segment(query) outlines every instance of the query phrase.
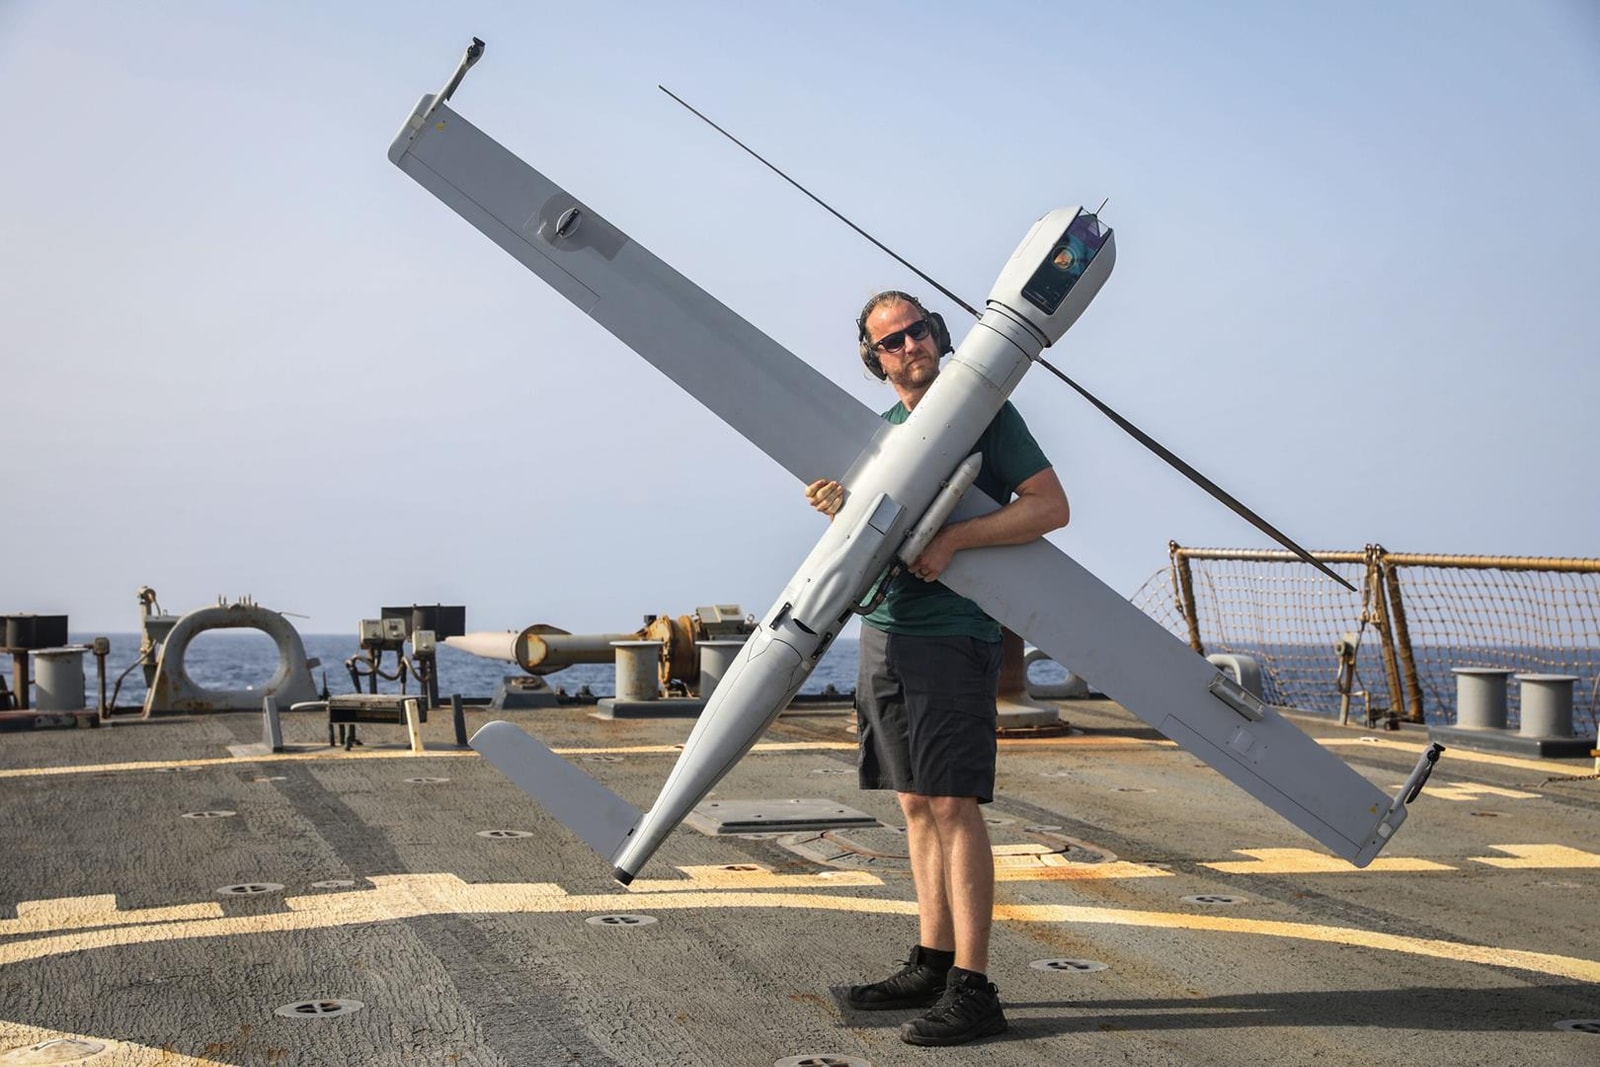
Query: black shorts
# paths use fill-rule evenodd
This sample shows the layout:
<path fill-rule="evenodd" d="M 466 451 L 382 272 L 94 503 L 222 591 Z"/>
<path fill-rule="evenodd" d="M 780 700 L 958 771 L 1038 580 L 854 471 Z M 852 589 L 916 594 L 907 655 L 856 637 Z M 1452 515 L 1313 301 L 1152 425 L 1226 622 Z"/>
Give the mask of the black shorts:
<path fill-rule="evenodd" d="M 855 700 L 859 735 L 859 780 L 862 789 L 885 789 L 930 796 L 974 796 L 983 804 L 992 801 L 996 769 L 997 687 L 1002 644 L 965 636 L 923 637 L 887 633 L 865 624 L 861 629 L 859 674 Z"/>

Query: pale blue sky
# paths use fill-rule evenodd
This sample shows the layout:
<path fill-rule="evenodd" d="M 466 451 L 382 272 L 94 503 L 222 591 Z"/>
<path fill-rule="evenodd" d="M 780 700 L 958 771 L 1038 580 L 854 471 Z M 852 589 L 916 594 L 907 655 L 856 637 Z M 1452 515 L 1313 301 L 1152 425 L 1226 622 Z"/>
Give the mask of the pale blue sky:
<path fill-rule="evenodd" d="M 133 630 L 140 583 L 177 611 L 247 592 L 316 632 L 346 632 L 384 603 L 465 602 L 474 630 L 547 622 L 577 630 L 630 629 L 641 615 L 730 601 L 764 611 L 821 531 L 789 478 L 388 163 L 384 151 L 419 96 L 442 85 L 474 33 L 489 50 L 452 102 L 463 114 L 865 402 L 882 409 L 892 397 L 855 366 L 852 316 L 877 287 L 927 288 L 656 91 L 665 83 L 972 303 L 981 300 L 1017 240 L 1044 210 L 1106 198 L 1120 253 L 1111 282 L 1051 357 L 1067 372 L 1298 540 L 1312 548 L 1600 556 L 1600 268 L 1600 17 L 1589 2 L 1263 3 L 842 4 L 0 3 L 0 95 L 9 105 L 0 191 L 0 611 L 69 612 L 76 630 Z M 1075 519 L 1052 539 L 1124 594 L 1164 563 L 1167 544 L 1266 546 L 1264 537 L 1162 466 L 1063 386 L 1035 370 L 1014 397 L 1067 484 Z M 963 313 L 930 297 L 962 334 Z"/>

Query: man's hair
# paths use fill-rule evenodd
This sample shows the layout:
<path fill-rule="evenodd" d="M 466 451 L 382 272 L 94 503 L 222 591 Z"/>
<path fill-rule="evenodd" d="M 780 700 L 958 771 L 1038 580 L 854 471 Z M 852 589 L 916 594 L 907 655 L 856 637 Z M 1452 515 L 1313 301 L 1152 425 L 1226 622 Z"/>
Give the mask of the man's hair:
<path fill-rule="evenodd" d="M 867 319 L 878 307 L 893 303 L 905 303 L 914 307 L 930 324 L 938 354 L 943 355 L 953 350 L 948 330 L 940 314 L 929 312 L 917 298 L 902 291 L 890 289 L 880 292 L 871 297 L 863 308 L 857 320 L 859 348 L 862 361 L 868 371 L 881 381 L 888 379 L 872 343 L 867 328 Z"/>

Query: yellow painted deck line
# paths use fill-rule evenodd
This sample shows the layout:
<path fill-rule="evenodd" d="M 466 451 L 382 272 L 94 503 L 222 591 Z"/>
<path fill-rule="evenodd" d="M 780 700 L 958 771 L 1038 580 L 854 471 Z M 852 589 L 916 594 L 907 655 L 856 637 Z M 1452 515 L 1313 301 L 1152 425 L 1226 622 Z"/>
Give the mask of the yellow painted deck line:
<path fill-rule="evenodd" d="M 1002 862 L 1002 857 L 996 856 L 995 878 L 997 882 L 1040 881 L 1055 881 L 1173 877 L 1173 872 L 1145 864 L 1117 860 L 1088 864 L 1067 862 L 1064 857 L 1053 855 L 1040 856 L 1030 865 L 1019 865 Z"/>
<path fill-rule="evenodd" d="M 0 937 L 129 924 L 148 924 L 197 919 L 221 918 L 224 914 L 220 903 L 211 902 L 119 911 L 114 894 L 89 896 L 17 902 L 17 919 L 0 919 Z"/>
<path fill-rule="evenodd" d="M 1422 859 L 1403 857 L 1378 857 L 1365 868 L 1358 868 L 1345 860 L 1305 848 L 1262 848 L 1258 849 L 1237 849 L 1232 851 L 1252 858 L 1248 860 L 1205 863 L 1199 865 L 1226 873 L 1250 875 L 1328 873 L 1454 871 L 1460 868 Z"/>
<path fill-rule="evenodd" d="M 1472 862 L 1507 869 L 1549 869 L 1600 868 L 1600 855 L 1563 845 L 1547 844 L 1487 845 L 1494 850 L 1507 853 L 1514 858 L 1494 857 L 1471 857 Z"/>
<path fill-rule="evenodd" d="M 676 879 L 637 879 L 625 888 L 631 893 L 679 892 L 686 890 L 769 889 L 808 889 L 853 886 L 883 886 L 883 880 L 867 871 L 839 869 L 806 874 L 779 874 L 754 863 L 678 867 L 685 877 Z"/>
<path fill-rule="evenodd" d="M 160 770 L 178 767 L 201 767 L 264 763 L 325 762 L 360 760 L 477 757 L 476 751 L 452 746 L 445 748 L 429 748 L 417 754 L 406 747 L 364 752 L 346 752 L 334 746 L 331 751 L 270 753 L 202 758 L 25 768 L 0 768 L 0 779 Z M 572 747 L 553 748 L 558 755 L 628 755 L 673 754 L 681 749 L 681 744 Z M 755 745 L 751 752 L 777 754 L 810 751 L 856 751 L 856 742 L 766 742 Z"/>
<path fill-rule="evenodd" d="M 115 1064 L 124 1067 L 222 1067 L 227 1065 L 214 1060 L 195 1058 L 171 1051 L 103 1037 L 50 1030 L 0 1019 L 0 1064 L 7 1062 L 7 1054 L 56 1041 L 91 1041 L 104 1045 L 104 1050 L 84 1059 L 68 1059 L 59 1062 L 93 1064 Z M 265 1052 L 270 1056 L 275 1052 L 286 1055 L 290 1050 L 266 1048 Z M 53 1062 L 48 1059 L 36 1058 L 29 1061 L 38 1064 Z M 57 1046 L 60 1055 L 70 1055 L 69 1049 Z M 48 1056 L 51 1050 L 45 1048 L 38 1055 Z"/>
<path fill-rule="evenodd" d="M 1577 770 L 1552 761 L 1539 760 L 1466 750 L 1458 746 L 1446 745 L 1446 752 L 1441 758 L 1440 767 L 1449 762 L 1471 762 L 1540 772 L 1545 774 L 1560 773 Z M 1387 748 L 1420 755 L 1428 745 L 1397 741 L 1381 738 L 1325 738 L 1318 741 L 1326 747 L 1353 746 Z M 1425 796 L 1432 787 L 1424 791 Z"/>
<path fill-rule="evenodd" d="M 915 901 L 815 893 L 728 891 L 663 892 L 644 897 L 620 893 L 573 895 L 551 883 L 469 884 L 450 874 L 373 876 L 374 889 L 287 898 L 285 912 L 107 928 L 0 943 L 0 966 L 85 951 L 138 944 L 319 929 L 444 914 L 605 914 L 646 905 L 652 911 L 680 910 L 785 909 L 915 916 Z M 1307 923 L 1069 905 L 998 905 L 995 910 L 996 922 L 1108 925 L 1250 935 L 1362 947 L 1473 964 L 1510 968 L 1589 982 L 1600 982 L 1600 960 Z"/>

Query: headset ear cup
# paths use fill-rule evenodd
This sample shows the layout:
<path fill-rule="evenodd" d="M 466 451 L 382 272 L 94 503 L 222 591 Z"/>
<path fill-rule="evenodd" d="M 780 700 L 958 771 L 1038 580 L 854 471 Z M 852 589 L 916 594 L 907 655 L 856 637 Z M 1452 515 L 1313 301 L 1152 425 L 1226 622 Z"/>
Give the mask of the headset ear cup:
<path fill-rule="evenodd" d="M 866 369 L 880 381 L 886 381 L 886 375 L 876 354 L 869 343 L 865 315 L 857 321 L 858 330 L 859 352 L 861 360 Z"/>
<path fill-rule="evenodd" d="M 931 325 L 938 352 L 942 355 L 954 352 L 949 331 L 941 314 L 929 312 L 927 317 Z"/>

